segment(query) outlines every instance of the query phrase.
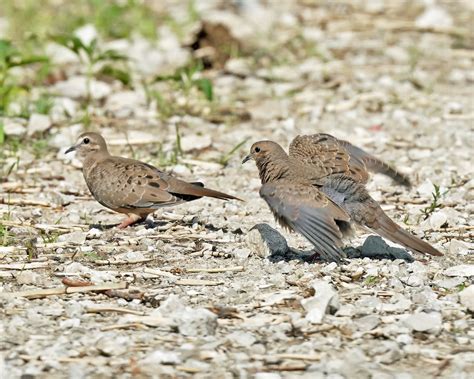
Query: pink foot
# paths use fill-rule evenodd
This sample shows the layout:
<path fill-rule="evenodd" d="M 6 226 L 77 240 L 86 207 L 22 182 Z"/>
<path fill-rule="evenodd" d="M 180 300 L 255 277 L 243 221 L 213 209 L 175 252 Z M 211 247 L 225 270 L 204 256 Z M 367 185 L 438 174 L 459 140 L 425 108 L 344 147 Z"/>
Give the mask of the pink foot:
<path fill-rule="evenodd" d="M 131 214 L 129 217 L 124 220 L 118 226 L 117 225 L 118 229 L 123 229 L 129 226 L 142 219 L 143 218 L 137 215 Z"/>

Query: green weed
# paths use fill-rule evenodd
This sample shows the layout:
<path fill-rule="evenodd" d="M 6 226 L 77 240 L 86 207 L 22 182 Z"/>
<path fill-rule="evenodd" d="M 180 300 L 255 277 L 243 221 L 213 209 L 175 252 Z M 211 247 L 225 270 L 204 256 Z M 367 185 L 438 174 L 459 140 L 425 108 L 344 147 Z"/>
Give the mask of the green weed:
<path fill-rule="evenodd" d="M 424 217 L 423 219 L 425 220 L 437 209 L 441 208 L 442 206 L 441 202 L 440 201 L 441 197 L 449 191 L 447 190 L 443 193 L 440 192 L 440 186 L 435 184 L 433 184 L 434 190 L 432 193 L 432 202 L 426 207 L 421 210 L 421 212 Z"/>
<path fill-rule="evenodd" d="M 13 68 L 40 63 L 48 62 L 48 58 L 44 56 L 26 54 L 22 52 L 13 45 L 11 41 L 0 39 L 0 115 L 8 113 L 9 106 L 13 99 L 21 92 L 26 90 L 26 88 L 18 83 L 16 78 L 14 78 L 11 72 Z"/>
<path fill-rule="evenodd" d="M 213 83 L 208 79 L 202 77 L 201 73 L 205 67 L 201 61 L 194 61 L 185 67 L 179 68 L 173 75 L 161 75 L 156 77 L 154 81 L 173 81 L 179 84 L 180 88 L 187 93 L 194 87 L 200 91 L 208 101 L 214 101 Z"/>
<path fill-rule="evenodd" d="M 219 163 L 224 166 L 224 167 L 228 165 L 228 163 L 232 157 L 248 140 L 248 138 L 244 140 L 235 145 L 230 151 L 222 155 L 219 160 Z"/>

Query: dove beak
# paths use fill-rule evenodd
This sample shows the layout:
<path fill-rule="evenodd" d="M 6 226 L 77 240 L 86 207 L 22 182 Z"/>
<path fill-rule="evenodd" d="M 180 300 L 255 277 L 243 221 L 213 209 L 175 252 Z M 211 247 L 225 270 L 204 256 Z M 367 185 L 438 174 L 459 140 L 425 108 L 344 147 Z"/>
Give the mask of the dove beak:
<path fill-rule="evenodd" d="M 253 159 L 253 155 L 251 154 L 247 155 L 242 161 L 242 165 L 243 164 L 252 159 Z"/>
<path fill-rule="evenodd" d="M 76 150 L 77 146 L 72 146 L 70 147 L 66 150 L 64 154 L 67 154 Z"/>

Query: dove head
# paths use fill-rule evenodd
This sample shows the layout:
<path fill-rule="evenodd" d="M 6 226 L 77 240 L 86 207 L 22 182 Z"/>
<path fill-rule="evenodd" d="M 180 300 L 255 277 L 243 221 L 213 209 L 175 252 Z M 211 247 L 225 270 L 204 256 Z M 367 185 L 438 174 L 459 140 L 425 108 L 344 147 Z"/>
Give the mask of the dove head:
<path fill-rule="evenodd" d="M 280 145 L 271 141 L 260 141 L 253 144 L 250 150 L 250 154 L 245 157 L 242 163 L 244 163 L 252 159 L 256 162 L 262 182 L 264 183 L 281 178 L 286 175 L 289 169 L 288 156 Z"/>
<path fill-rule="evenodd" d="M 108 155 L 107 145 L 104 139 L 100 134 L 91 132 L 81 134 L 78 138 L 77 143 L 66 150 L 65 154 L 70 152 L 75 151 L 79 160 L 83 162 L 89 157 L 93 155 L 100 154 Z"/>

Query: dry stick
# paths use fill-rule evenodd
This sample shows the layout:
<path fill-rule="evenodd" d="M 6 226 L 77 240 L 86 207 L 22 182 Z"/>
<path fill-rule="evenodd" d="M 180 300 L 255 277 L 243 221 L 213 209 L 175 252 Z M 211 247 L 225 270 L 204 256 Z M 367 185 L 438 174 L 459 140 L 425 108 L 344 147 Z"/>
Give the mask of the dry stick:
<path fill-rule="evenodd" d="M 99 265 L 112 265 L 131 264 L 146 263 L 154 260 L 151 258 L 146 258 L 148 259 L 143 259 L 126 261 L 122 261 L 102 260 L 98 260 L 94 261 L 94 264 Z"/>
<path fill-rule="evenodd" d="M 234 267 L 216 268 L 195 268 L 185 269 L 186 274 L 187 273 L 203 273 L 201 272 L 207 273 L 211 273 L 232 272 L 239 272 L 244 270 L 244 266 L 232 266 Z"/>
<path fill-rule="evenodd" d="M 0 253 L 5 253 L 9 254 L 28 250 L 24 247 L 18 246 L 0 246 Z"/>
<path fill-rule="evenodd" d="M 193 367 L 180 366 L 176 366 L 176 369 L 179 371 L 181 371 L 189 373 L 198 373 L 202 371 L 201 369 Z"/>
<path fill-rule="evenodd" d="M 124 313 L 136 315 L 140 316 L 144 316 L 146 314 L 143 312 L 137 311 L 124 308 L 115 307 L 111 306 L 97 306 L 95 307 L 86 307 L 86 309 L 85 309 L 87 313 L 94 313 L 111 312 Z"/>
<path fill-rule="evenodd" d="M 75 293 L 98 292 L 105 291 L 111 289 L 124 289 L 128 286 L 127 282 L 117 282 L 119 283 L 114 283 L 98 285 L 81 287 L 58 287 L 46 289 L 31 290 L 6 293 L 8 292 L 0 293 L 0 297 L 8 298 L 13 297 L 24 297 L 28 299 L 33 299 L 56 295 L 61 295 Z"/>
<path fill-rule="evenodd" d="M 282 359 L 302 360 L 317 361 L 321 360 L 321 356 L 318 354 L 300 354 L 286 353 L 282 353 L 280 354 L 276 354 L 275 357 Z"/>
<path fill-rule="evenodd" d="M 28 206 L 34 206 L 49 207 L 58 208 L 58 206 L 47 202 L 33 200 L 27 199 L 18 199 L 10 198 L 8 199 L 4 198 L 0 198 L 0 204 L 5 204 L 11 206 L 11 205 Z"/>
<path fill-rule="evenodd" d="M 172 279 L 176 279 L 179 277 L 169 272 L 156 269 L 149 268 L 145 268 L 142 270 L 142 274 L 143 273 L 151 274 L 157 276 L 163 276 Z"/>
<path fill-rule="evenodd" d="M 36 243 L 32 246 L 35 248 L 46 249 L 54 249 L 62 247 L 67 248 L 67 247 L 72 248 L 77 247 L 78 245 L 74 243 L 68 242 L 56 242 L 52 243 Z M 28 250 L 25 248 L 27 247 L 19 246 L 0 246 L 0 253 L 14 253 L 24 251 Z M 1 222 L 0 222 L 1 225 L 3 223 Z"/>
<path fill-rule="evenodd" d="M 31 227 L 31 228 L 43 230 L 48 231 L 48 230 L 57 231 L 63 231 L 68 232 L 72 230 L 77 230 L 81 231 L 90 227 L 84 224 L 68 225 L 64 225 L 42 224 L 30 224 L 23 222 L 12 221 L 4 220 L 0 220 L 0 225 L 9 226 Z"/>
<path fill-rule="evenodd" d="M 212 281 L 208 280 L 192 279 L 181 279 L 174 282 L 179 285 L 198 286 L 215 286 L 224 284 L 224 282 L 222 281 Z"/>
<path fill-rule="evenodd" d="M 108 331 L 118 329 L 123 329 L 140 328 L 144 329 L 148 327 L 147 326 L 141 323 L 137 322 L 136 323 L 116 324 L 111 325 L 109 326 L 103 327 L 99 330 L 104 331 Z"/>
<path fill-rule="evenodd" d="M 4 264 L 0 264 L 0 269 L 11 270 L 27 270 L 34 269 L 45 268 L 52 267 L 50 266 L 56 262 L 34 262 L 32 263 L 22 263 Z"/>

